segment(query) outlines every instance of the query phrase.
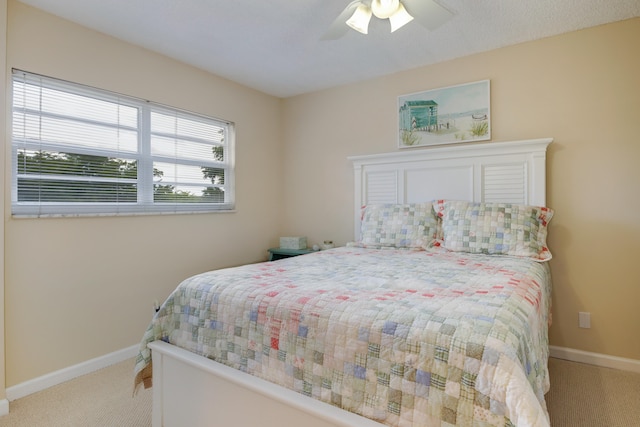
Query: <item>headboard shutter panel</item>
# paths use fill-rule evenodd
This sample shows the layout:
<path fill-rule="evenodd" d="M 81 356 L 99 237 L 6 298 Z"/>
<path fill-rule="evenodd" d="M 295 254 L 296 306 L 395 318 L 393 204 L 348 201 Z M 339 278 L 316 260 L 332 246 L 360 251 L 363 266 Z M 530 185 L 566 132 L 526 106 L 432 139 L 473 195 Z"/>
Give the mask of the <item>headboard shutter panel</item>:
<path fill-rule="evenodd" d="M 367 204 L 399 203 L 398 184 L 398 175 L 396 171 L 371 171 L 365 177 L 365 189 L 366 195 L 364 199 Z"/>
<path fill-rule="evenodd" d="M 482 174 L 482 188 L 483 194 L 482 201 L 487 202 L 498 202 L 520 204 L 527 204 L 527 193 L 526 163 L 518 163 L 516 164 L 494 165 L 487 165 L 483 167 Z"/>

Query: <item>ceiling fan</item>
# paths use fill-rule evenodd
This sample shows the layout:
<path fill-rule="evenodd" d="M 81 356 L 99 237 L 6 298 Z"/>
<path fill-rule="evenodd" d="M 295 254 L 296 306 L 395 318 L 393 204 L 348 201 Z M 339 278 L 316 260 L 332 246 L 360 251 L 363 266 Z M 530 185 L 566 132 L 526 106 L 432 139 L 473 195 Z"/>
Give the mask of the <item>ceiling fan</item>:
<path fill-rule="evenodd" d="M 335 40 L 345 35 L 350 28 L 364 34 L 368 34 L 368 26 L 372 15 L 379 19 L 389 19 L 392 33 L 414 19 L 428 30 L 434 30 L 452 17 L 453 13 L 432 0 L 354 0 L 339 15 L 322 38 L 324 40 Z"/>

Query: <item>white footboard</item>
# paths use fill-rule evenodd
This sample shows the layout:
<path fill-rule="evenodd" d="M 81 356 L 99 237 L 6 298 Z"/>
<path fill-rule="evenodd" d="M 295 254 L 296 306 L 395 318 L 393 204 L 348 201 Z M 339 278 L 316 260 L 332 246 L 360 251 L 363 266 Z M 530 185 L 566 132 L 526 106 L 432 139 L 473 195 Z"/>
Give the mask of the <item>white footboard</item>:
<path fill-rule="evenodd" d="M 295 426 L 316 427 L 384 427 L 381 424 L 316 400 L 194 354 L 172 345 L 159 341 L 150 344 L 153 360 L 153 427 L 168 427 L 197 426 L 216 427 L 252 426 L 271 427 Z"/>

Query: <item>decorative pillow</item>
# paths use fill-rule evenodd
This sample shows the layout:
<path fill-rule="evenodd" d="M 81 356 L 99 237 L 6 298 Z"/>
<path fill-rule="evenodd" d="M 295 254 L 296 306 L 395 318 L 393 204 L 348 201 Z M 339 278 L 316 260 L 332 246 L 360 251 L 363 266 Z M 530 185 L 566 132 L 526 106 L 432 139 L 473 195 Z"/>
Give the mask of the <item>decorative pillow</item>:
<path fill-rule="evenodd" d="M 396 204 L 367 205 L 363 207 L 362 214 L 360 241 L 356 243 L 360 246 L 367 247 L 422 248 L 428 248 L 432 245 L 436 237 L 439 221 L 433 210 L 433 203 Z"/>
<path fill-rule="evenodd" d="M 508 255 L 533 258 L 539 261 L 547 261 L 553 257 L 546 245 L 547 226 L 553 215 L 553 211 L 546 207 L 501 203 L 474 203 L 462 201 L 451 201 L 439 200 L 434 203 L 435 213 L 442 218 L 442 226 L 444 238 L 443 246 L 447 249 L 452 251 L 501 255 Z"/>

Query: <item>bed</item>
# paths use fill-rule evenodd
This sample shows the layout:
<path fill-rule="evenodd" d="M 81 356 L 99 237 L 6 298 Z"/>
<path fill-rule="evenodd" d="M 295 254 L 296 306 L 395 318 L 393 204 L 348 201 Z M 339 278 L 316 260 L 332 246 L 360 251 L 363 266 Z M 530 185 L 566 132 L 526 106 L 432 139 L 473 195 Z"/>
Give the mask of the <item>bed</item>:
<path fill-rule="evenodd" d="M 144 334 L 136 361 L 136 385 L 153 386 L 153 426 L 345 426 L 368 427 L 393 426 L 549 426 L 544 396 L 549 386 L 547 364 L 551 282 L 545 233 L 554 212 L 545 207 L 545 157 L 550 139 L 452 146 L 349 158 L 354 166 L 354 241 L 347 246 L 282 260 L 213 271 L 186 278 L 166 300 Z"/>

